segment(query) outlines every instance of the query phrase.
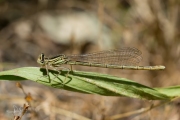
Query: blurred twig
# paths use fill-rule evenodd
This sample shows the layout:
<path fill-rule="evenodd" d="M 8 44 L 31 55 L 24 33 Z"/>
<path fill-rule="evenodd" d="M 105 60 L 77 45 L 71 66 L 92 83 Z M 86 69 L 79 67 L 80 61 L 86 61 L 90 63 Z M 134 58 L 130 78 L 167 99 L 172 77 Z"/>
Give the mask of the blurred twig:
<path fill-rule="evenodd" d="M 155 105 L 153 104 L 150 105 L 152 106 L 145 108 L 141 108 L 141 109 L 130 112 L 125 113 L 121 114 L 114 115 L 109 117 L 106 117 L 105 120 L 110 120 L 123 119 L 129 117 L 134 117 L 141 114 L 145 113 L 151 110 L 164 105 L 171 102 L 178 100 L 180 97 L 177 97 L 173 99 L 172 100 L 159 103 Z"/>

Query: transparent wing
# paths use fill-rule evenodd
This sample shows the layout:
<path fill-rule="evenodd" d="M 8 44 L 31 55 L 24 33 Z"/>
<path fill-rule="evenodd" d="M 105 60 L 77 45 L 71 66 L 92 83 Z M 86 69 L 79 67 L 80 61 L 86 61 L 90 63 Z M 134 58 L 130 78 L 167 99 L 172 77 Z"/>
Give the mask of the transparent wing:
<path fill-rule="evenodd" d="M 79 61 L 83 62 L 98 63 L 104 64 L 117 65 L 138 65 L 138 64 L 141 60 L 142 59 L 141 54 L 143 54 L 139 50 L 135 48 L 125 47 L 126 48 L 122 48 L 115 50 L 104 51 L 100 52 L 87 54 L 81 55 L 73 55 L 65 56 L 69 59 L 67 60 L 74 61 Z"/>

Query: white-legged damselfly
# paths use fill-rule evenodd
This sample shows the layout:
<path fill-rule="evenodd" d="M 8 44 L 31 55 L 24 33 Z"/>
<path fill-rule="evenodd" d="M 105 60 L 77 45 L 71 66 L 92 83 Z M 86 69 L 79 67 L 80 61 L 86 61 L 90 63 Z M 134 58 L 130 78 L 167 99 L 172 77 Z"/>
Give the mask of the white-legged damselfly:
<path fill-rule="evenodd" d="M 94 53 L 85 54 L 81 55 L 67 55 L 61 54 L 54 57 L 49 58 L 45 57 L 45 56 L 43 53 L 38 56 L 37 62 L 42 66 L 46 66 L 47 69 L 47 66 L 55 67 L 59 67 L 63 64 L 74 65 L 78 65 L 94 67 L 110 68 L 117 69 L 121 69 L 140 70 L 160 70 L 165 69 L 165 66 L 160 65 L 152 66 L 138 66 L 138 65 L 142 58 L 141 55 L 142 54 L 141 51 L 135 48 L 125 47 L 126 48 L 122 48 L 114 50 L 105 51 Z"/>

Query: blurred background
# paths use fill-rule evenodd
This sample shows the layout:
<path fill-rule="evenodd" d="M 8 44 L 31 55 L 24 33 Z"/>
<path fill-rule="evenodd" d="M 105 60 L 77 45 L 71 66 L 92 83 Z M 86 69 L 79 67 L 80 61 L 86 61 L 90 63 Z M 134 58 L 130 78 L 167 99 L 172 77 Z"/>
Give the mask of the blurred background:
<path fill-rule="evenodd" d="M 16 68 L 32 66 L 39 66 L 36 61 L 39 54 L 44 53 L 48 58 L 60 54 L 82 54 L 112 49 L 117 49 L 123 47 L 135 47 L 141 51 L 143 59 L 139 65 L 163 65 L 167 68 L 162 71 L 141 71 L 110 69 L 77 66 L 73 66 L 74 70 L 90 71 L 109 74 L 130 79 L 150 87 L 165 87 L 179 85 L 180 83 L 180 33 L 180 0 L 103 0 L 0 0 L 0 71 Z M 84 119 L 82 116 L 90 119 L 101 120 L 107 117 L 137 110 L 151 105 L 153 101 L 142 100 L 123 97 L 110 97 L 78 93 L 47 87 L 31 81 L 23 81 L 22 84 L 26 93 L 30 93 L 33 99 L 31 107 L 24 117 L 25 120 L 33 119 L 34 120 L 65 120 Z M 13 104 L 21 106 L 26 103 L 23 91 L 15 86 L 16 82 L 8 81 L 0 81 L 0 116 L 1 120 L 8 120 L 13 118 L 13 114 L 7 114 L 7 110 L 13 110 Z M 141 115 L 135 116 L 129 116 L 122 119 L 129 120 L 131 119 L 136 120 L 180 120 L 180 110 L 179 101 L 175 102 L 159 107 Z"/>

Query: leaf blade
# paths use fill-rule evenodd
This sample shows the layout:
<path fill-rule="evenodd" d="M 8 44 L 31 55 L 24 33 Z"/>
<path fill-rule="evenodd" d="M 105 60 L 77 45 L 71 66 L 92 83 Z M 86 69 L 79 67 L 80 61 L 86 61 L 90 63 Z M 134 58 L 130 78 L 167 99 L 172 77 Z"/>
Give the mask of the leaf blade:
<path fill-rule="evenodd" d="M 49 74 L 50 78 L 49 79 L 46 75 L 45 77 L 46 71 L 47 70 L 34 67 L 25 67 L 23 68 L 19 68 L 7 71 L 0 72 L 0 79 L 13 80 L 14 77 L 14 80 L 32 80 L 39 83 L 56 88 L 61 89 L 77 92 L 92 94 L 96 94 L 108 96 L 124 96 L 128 97 L 144 99 L 153 100 L 168 100 L 175 96 L 170 96 L 167 94 L 165 94 L 158 89 L 154 89 L 140 84 L 130 80 L 123 78 L 119 78 L 114 76 L 103 74 L 91 72 L 75 71 L 63 71 L 59 74 L 57 71 L 49 70 Z"/>

